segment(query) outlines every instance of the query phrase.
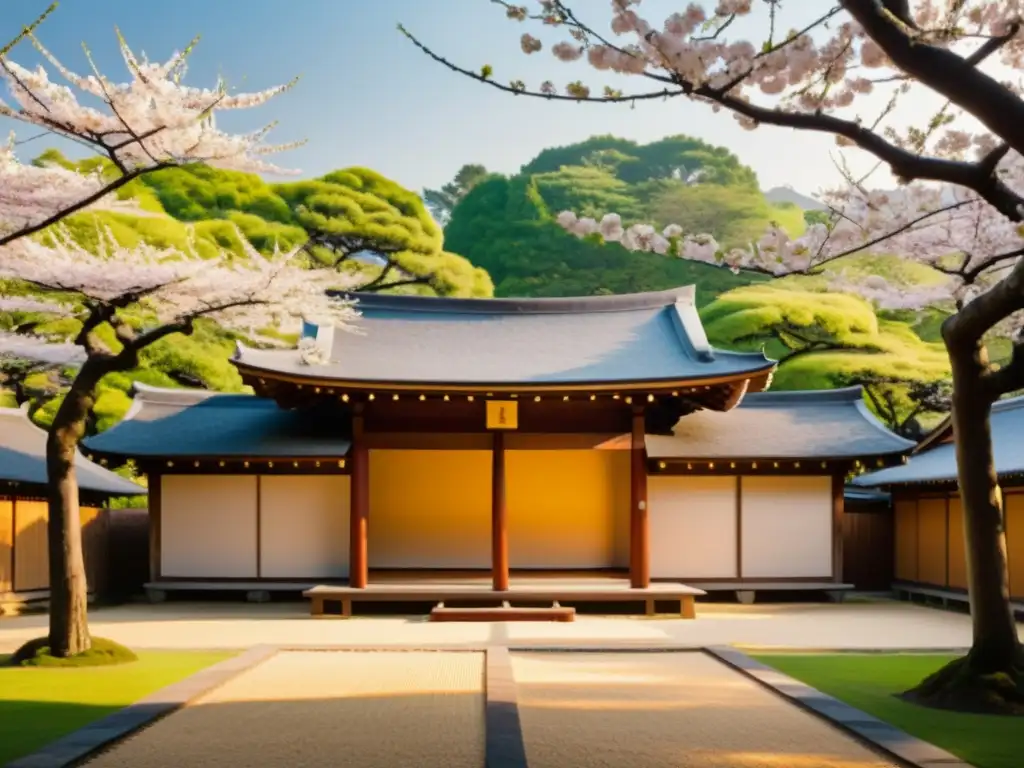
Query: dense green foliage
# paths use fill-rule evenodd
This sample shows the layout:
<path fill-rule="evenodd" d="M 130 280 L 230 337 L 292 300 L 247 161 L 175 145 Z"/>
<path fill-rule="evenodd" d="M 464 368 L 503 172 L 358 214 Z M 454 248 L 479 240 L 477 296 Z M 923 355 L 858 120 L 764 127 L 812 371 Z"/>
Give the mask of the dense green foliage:
<path fill-rule="evenodd" d="M 605 135 L 569 146 L 546 149 L 511 177 L 490 174 L 481 165 L 467 165 L 441 190 L 426 190 L 438 212 L 452 215 L 443 233 L 418 195 L 366 168 L 348 168 L 309 180 L 272 184 L 255 175 L 194 166 L 157 171 L 125 185 L 118 197 L 136 201 L 140 213 L 102 211 L 73 215 L 65 224 L 74 239 L 92 249 L 104 227 L 124 246 L 141 242 L 195 249 L 204 256 L 222 249 L 241 255 L 245 239 L 263 252 L 309 243 L 311 266 L 326 266 L 396 286 L 388 290 L 457 296 L 578 296 L 656 291 L 693 283 L 710 340 L 719 347 L 742 350 L 761 348 L 781 362 L 772 387 L 780 389 L 828 388 L 866 381 L 895 382 L 897 402 L 907 400 L 899 382 L 934 382 L 948 377 L 948 363 L 939 335 L 940 314 L 876 311 L 853 296 L 829 294 L 826 276 L 792 277 L 781 280 L 623 248 L 569 235 L 553 219 L 561 209 L 597 217 L 614 210 L 627 222 L 678 223 L 688 231 L 711 232 L 725 246 L 752 241 L 773 221 L 795 233 L 823 215 L 786 202 L 771 205 L 760 191 L 756 175 L 727 150 L 682 135 L 645 145 Z M 128 406 L 130 385 L 135 380 L 159 386 L 201 386 L 222 391 L 243 391 L 242 381 L 228 360 L 237 335 L 202 321 L 193 335 L 169 337 L 143 352 L 141 369 L 103 379 L 90 430 L 104 430 L 121 418 Z M 851 256 L 835 262 L 831 269 L 855 275 L 880 274 L 908 286 L 940 279 L 926 267 L 899 258 Z M 20 395 L 37 403 L 33 418 L 45 427 L 59 404 L 60 376 L 38 371 L 17 382 Z M 0 329 L 30 328 L 38 333 L 68 336 L 76 331 L 75 320 L 50 321 L 25 313 L 0 313 Z M 38 160 L 110 173 L 100 159 L 73 164 L 52 150 Z M 0 405 L 10 405 L 13 397 L 0 383 Z"/>
<path fill-rule="evenodd" d="M 272 185 L 253 174 L 219 170 L 200 165 L 161 170 L 132 181 L 119 191 L 118 198 L 134 200 L 140 210 L 127 212 L 102 210 L 72 215 L 61 224 L 72 239 L 95 252 L 106 232 L 127 248 L 143 242 L 162 247 L 191 248 L 206 258 L 225 250 L 241 257 L 245 239 L 264 254 L 305 244 L 311 232 L 341 237 L 353 247 L 338 269 L 356 274 L 362 284 L 381 277 L 381 261 L 365 257 L 366 252 L 384 251 L 395 266 L 383 284 L 404 283 L 396 291 L 459 296 L 487 297 L 494 291 L 488 274 L 462 257 L 444 250 L 443 234 L 417 195 L 371 170 L 359 168 L 344 169 L 313 179 Z M 120 420 L 130 404 L 129 391 L 133 380 L 159 386 L 199 386 L 222 391 L 242 391 L 242 381 L 229 360 L 237 336 L 210 322 L 199 322 L 193 335 L 167 337 L 141 353 L 142 367 L 132 372 L 108 376 L 101 382 L 91 430 L 103 430 Z M 26 378 L 21 389 L 34 402 L 33 417 L 43 427 L 50 423 L 61 400 L 53 372 L 40 372 Z M 0 312 L 0 330 L 28 330 L 41 335 L 68 338 L 78 330 L 76 319 L 52 320 L 26 312 Z M 82 171 L 112 172 L 100 158 L 72 163 L 52 149 L 35 161 L 61 164 Z M 4 390 L 4 374 L 0 371 L 0 406 L 15 405 L 13 394 Z M 311 259 L 328 261 L 330 254 L 313 247 Z"/>
<path fill-rule="evenodd" d="M 628 140 L 604 136 L 569 146 L 544 150 L 513 177 L 493 176 L 476 185 L 455 207 L 445 231 L 446 244 L 489 272 L 499 296 L 569 296 L 661 290 L 695 282 L 702 305 L 728 289 L 752 282 L 755 278 L 655 254 L 631 253 L 617 246 L 604 246 L 567 235 L 553 219 L 564 209 L 595 217 L 617 211 L 626 222 L 647 221 L 663 226 L 676 222 L 690 231 L 710 232 L 726 245 L 748 242 L 774 221 L 793 231 L 803 231 L 803 212 L 792 204 L 773 208 L 758 189 L 756 175 L 728 151 L 682 135 L 642 146 Z"/>
<path fill-rule="evenodd" d="M 447 223 L 455 206 L 475 186 L 490 175 L 485 166 L 478 164 L 468 164 L 461 167 L 451 182 L 444 185 L 439 189 L 423 189 L 423 195 L 424 203 L 435 219 L 443 225 Z"/>

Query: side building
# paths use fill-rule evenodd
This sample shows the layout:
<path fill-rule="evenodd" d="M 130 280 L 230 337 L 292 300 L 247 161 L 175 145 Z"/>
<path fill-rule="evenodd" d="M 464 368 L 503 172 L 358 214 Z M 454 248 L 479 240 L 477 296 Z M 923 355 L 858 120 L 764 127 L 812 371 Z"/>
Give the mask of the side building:
<path fill-rule="evenodd" d="M 234 362 L 255 396 L 136 387 L 134 406 L 125 421 L 87 442 L 88 451 L 111 460 L 135 459 L 151 478 L 151 589 L 187 589 L 201 584 L 253 589 L 294 588 L 334 581 L 365 589 L 379 577 L 434 572 L 488 575 L 495 590 L 506 589 L 517 574 L 597 572 L 620 576 L 637 589 L 665 579 L 713 589 L 829 588 L 842 586 L 843 479 L 855 466 L 897 464 L 914 445 L 889 432 L 866 410 L 858 388 L 825 392 L 765 393 L 775 364 L 759 353 L 728 353 L 709 346 L 693 302 L 693 289 L 582 299 L 446 299 L 404 296 L 361 296 L 355 332 L 308 325 L 300 350 L 239 349 Z"/>
<path fill-rule="evenodd" d="M 47 598 L 49 589 L 48 518 L 46 456 L 47 433 L 31 422 L 26 409 L 0 408 L 0 606 L 17 607 L 25 603 Z M 107 511 L 102 505 L 111 497 L 146 494 L 145 489 L 78 455 L 75 466 L 80 490 L 81 518 L 88 585 L 90 593 L 103 589 L 107 550 Z"/>
<path fill-rule="evenodd" d="M 907 593 L 966 599 L 967 581 L 962 501 L 958 493 L 956 456 L 951 423 L 947 419 L 920 442 L 906 464 L 862 475 L 853 481 L 856 488 L 887 488 L 892 494 L 895 519 L 895 589 Z M 996 469 L 1004 499 L 1011 599 L 1024 603 L 1024 447 L 1020 441 L 1024 431 L 1024 396 L 999 401 L 993 405 L 991 423 Z"/>

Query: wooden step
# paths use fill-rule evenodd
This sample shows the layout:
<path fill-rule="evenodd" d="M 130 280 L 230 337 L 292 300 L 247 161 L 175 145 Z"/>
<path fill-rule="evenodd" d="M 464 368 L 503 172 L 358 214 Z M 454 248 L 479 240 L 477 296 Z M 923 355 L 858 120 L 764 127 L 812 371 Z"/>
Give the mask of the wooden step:
<path fill-rule="evenodd" d="M 454 622 L 536 621 L 561 622 L 574 622 L 576 612 L 574 607 L 562 607 L 556 602 L 552 607 L 511 607 L 507 601 L 500 607 L 467 608 L 463 607 L 447 607 L 441 602 L 431 610 L 429 621 Z"/>

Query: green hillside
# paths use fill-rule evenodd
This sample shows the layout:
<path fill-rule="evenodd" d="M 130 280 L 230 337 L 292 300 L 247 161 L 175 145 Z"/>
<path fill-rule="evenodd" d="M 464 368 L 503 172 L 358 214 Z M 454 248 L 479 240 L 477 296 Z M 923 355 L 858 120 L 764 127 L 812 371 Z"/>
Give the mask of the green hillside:
<path fill-rule="evenodd" d="M 751 275 L 735 275 L 717 268 L 653 254 L 636 253 L 575 238 L 560 228 L 554 219 L 561 210 L 572 210 L 580 215 L 598 217 L 609 212 L 619 213 L 626 223 L 649 222 L 661 227 L 675 222 L 689 231 L 709 232 L 725 245 L 738 245 L 756 238 L 773 220 L 795 234 L 804 230 L 803 212 L 794 205 L 771 206 L 759 190 L 755 174 L 728 151 L 681 135 L 643 146 L 623 139 L 603 135 L 575 145 L 545 150 L 512 177 L 494 176 L 476 185 L 455 207 L 445 230 L 445 244 L 490 273 L 497 296 L 570 296 L 662 290 L 694 282 L 701 306 L 725 291 L 757 280 Z"/>
<path fill-rule="evenodd" d="M 571 146 L 546 149 L 511 177 L 493 175 L 477 184 L 453 207 L 445 232 L 446 244 L 489 272 L 498 296 L 563 296 L 612 294 L 659 290 L 695 283 L 698 303 L 712 343 L 727 349 L 765 349 L 769 355 L 782 361 L 772 386 L 777 389 L 827 388 L 871 381 L 935 381 L 949 376 L 945 352 L 935 331 L 937 319 L 906 313 L 876 313 L 868 303 L 853 296 L 828 293 L 829 279 L 822 275 L 775 280 L 751 273 L 734 274 L 725 269 L 651 253 L 629 252 L 621 246 L 569 235 L 553 220 L 562 209 L 598 219 L 609 211 L 621 214 L 624 223 L 679 224 L 685 231 L 711 233 L 724 246 L 744 245 L 759 237 L 772 221 L 795 235 L 805 228 L 804 212 L 793 203 L 770 204 L 760 190 L 756 174 L 728 150 L 680 135 L 645 145 L 611 136 L 599 136 Z M 830 269 L 850 276 L 883 275 L 901 285 L 911 286 L 942 279 L 934 270 L 891 256 L 852 256 L 836 261 Z"/>
<path fill-rule="evenodd" d="M 271 185 L 255 175 L 194 166 L 158 171 L 128 184 L 119 191 L 119 198 L 136 202 L 139 211 L 97 211 L 73 215 L 62 223 L 72 239 L 93 251 L 105 231 L 128 248 L 142 241 L 158 246 L 193 247 L 201 256 L 211 256 L 223 249 L 241 256 L 243 237 L 264 254 L 301 245 L 314 235 L 339 247 L 312 247 L 307 258 L 355 274 L 363 285 L 384 279 L 381 289 L 396 292 L 478 297 L 494 294 L 489 275 L 462 257 L 444 249 L 443 235 L 417 194 L 366 168 L 343 169 L 316 179 Z M 222 391 L 241 391 L 244 385 L 229 361 L 237 336 L 208 321 L 199 323 L 194 335 L 169 337 L 143 351 L 141 369 L 103 379 L 93 429 L 102 430 L 120 419 L 130 404 L 128 392 L 134 379 L 158 386 L 199 386 Z M 34 370 L 24 365 L 0 367 L 0 405 L 14 405 L 16 392 L 35 403 L 34 418 L 41 424 L 48 424 L 59 402 L 62 372 Z M 77 320 L 52 320 L 40 314 L 0 311 L 0 329 L 28 331 L 61 340 L 72 337 L 78 329 Z M 57 163 L 83 170 L 108 170 L 99 159 L 73 163 L 51 150 L 35 161 Z M 360 257 L 363 252 L 384 251 L 395 265 L 385 273 L 380 264 Z M 7 293 L 32 293 L 21 286 L 5 285 Z"/>
<path fill-rule="evenodd" d="M 330 266 L 380 290 L 454 296 L 579 296 L 654 291 L 695 283 L 700 311 L 713 344 L 739 350 L 763 348 L 781 362 L 772 386 L 778 389 L 829 388 L 864 381 L 935 381 L 948 377 L 948 363 L 938 335 L 939 316 L 897 312 L 878 313 L 857 297 L 827 293 L 828 280 L 822 276 L 773 279 L 649 253 L 638 253 L 567 234 L 553 219 L 562 209 L 597 217 L 614 210 L 627 222 L 677 223 L 694 232 L 710 232 L 725 246 L 749 242 L 774 221 L 794 234 L 804 228 L 803 211 L 792 204 L 771 205 L 761 193 L 755 173 L 728 151 L 682 135 L 645 145 L 604 135 L 571 146 L 546 149 L 511 177 L 494 175 L 475 165 L 472 182 L 452 186 L 450 220 L 442 232 L 417 194 L 366 168 L 342 169 L 315 179 L 273 184 L 254 175 L 196 166 L 161 170 L 125 185 L 118 196 L 135 201 L 137 212 L 101 211 L 73 215 L 64 224 L 75 239 L 92 250 L 104 229 L 126 247 L 141 242 L 185 248 L 210 256 L 222 248 L 241 255 L 243 239 L 264 253 L 307 244 L 309 266 Z M 228 361 L 237 336 L 208 321 L 199 324 L 194 336 L 169 338 L 144 351 L 140 369 L 103 380 L 93 430 L 102 430 L 119 420 L 129 406 L 128 392 L 134 379 L 158 386 L 199 386 L 222 391 L 242 391 L 241 379 Z M 60 373 L 22 366 L 0 368 L 0 405 L 27 399 L 36 404 L 35 419 L 45 425 L 56 411 L 62 380 Z M 832 268 L 858 274 L 881 274 L 908 286 L 938 279 L 928 268 L 895 258 L 851 256 Z M 24 312 L 0 313 L 0 330 L 26 330 L 66 339 L 76 332 L 76 321 L 54 320 Z M 37 161 L 110 172 L 99 159 L 73 164 L 51 150 Z M 366 258 L 366 252 L 384 254 L 385 261 Z M 7 292 L 31 291 L 8 285 Z"/>

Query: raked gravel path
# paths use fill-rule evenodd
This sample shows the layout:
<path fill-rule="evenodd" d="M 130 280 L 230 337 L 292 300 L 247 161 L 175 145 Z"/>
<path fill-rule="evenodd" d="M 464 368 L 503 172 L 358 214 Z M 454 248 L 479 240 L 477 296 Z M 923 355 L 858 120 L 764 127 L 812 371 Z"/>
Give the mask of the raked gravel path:
<path fill-rule="evenodd" d="M 702 653 L 526 653 L 512 653 L 524 741 L 530 768 L 810 768 L 896 768 L 896 764 L 882 758 L 842 732 L 777 697 L 715 659 Z"/>
<path fill-rule="evenodd" d="M 289 766 L 311 768 L 346 765 L 362 768 L 481 768 L 484 764 L 484 654 L 468 652 L 282 652 L 176 713 L 144 729 L 86 764 L 92 768 L 207 768 L 230 766 Z"/>

